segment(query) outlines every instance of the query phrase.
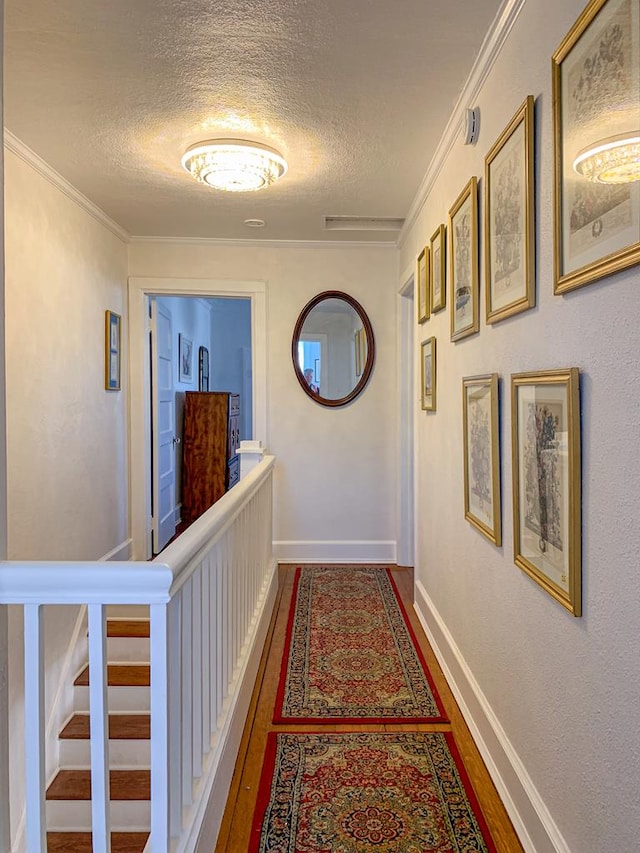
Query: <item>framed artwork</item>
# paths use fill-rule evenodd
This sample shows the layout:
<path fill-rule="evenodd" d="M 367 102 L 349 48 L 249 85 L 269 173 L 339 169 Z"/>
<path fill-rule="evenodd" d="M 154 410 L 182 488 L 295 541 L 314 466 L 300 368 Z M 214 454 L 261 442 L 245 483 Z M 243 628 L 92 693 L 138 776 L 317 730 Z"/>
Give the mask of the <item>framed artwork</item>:
<path fill-rule="evenodd" d="M 430 256 L 429 247 L 425 247 L 419 255 L 417 259 L 416 284 L 418 312 L 418 323 L 423 323 L 430 318 L 429 292 L 429 278 Z"/>
<path fill-rule="evenodd" d="M 581 497 L 579 373 L 577 367 L 564 370 L 516 374 L 511 376 L 514 532 L 514 562 L 575 616 L 581 616 Z"/>
<path fill-rule="evenodd" d="M 446 289 L 445 266 L 446 249 L 445 238 L 445 227 L 442 223 L 430 238 L 430 293 L 431 311 L 436 312 L 445 308 L 446 302 Z"/>
<path fill-rule="evenodd" d="M 114 390 L 119 391 L 121 388 L 121 316 L 107 309 L 105 312 L 105 390 Z"/>
<path fill-rule="evenodd" d="M 500 479 L 498 373 L 487 375 L 463 378 L 463 428 L 464 450 L 464 494 L 465 518 L 497 546 L 501 546 L 501 502 Z"/>
<path fill-rule="evenodd" d="M 484 243 L 486 296 L 486 322 L 490 324 L 533 307 L 535 303 L 535 274 L 534 265 L 535 243 L 534 202 L 534 97 L 529 95 L 485 158 L 484 223 Z"/>
<path fill-rule="evenodd" d="M 640 7 L 637 0 L 591 0 L 552 57 L 553 81 L 555 168 L 555 225 L 554 234 L 555 294 L 564 293 L 640 262 Z"/>
<path fill-rule="evenodd" d="M 200 391 L 209 391 L 209 352 L 207 348 L 203 346 L 199 346 L 199 366 L 198 389 Z"/>
<path fill-rule="evenodd" d="M 478 227 L 477 192 L 477 179 L 474 175 L 465 187 L 449 212 L 449 259 L 450 281 L 450 316 L 451 340 L 456 341 L 478 332 L 479 327 Z"/>
<path fill-rule="evenodd" d="M 431 337 L 422 343 L 421 348 L 421 385 L 422 409 L 426 411 L 436 411 L 436 337 Z"/>
<path fill-rule="evenodd" d="M 179 365 L 179 382 L 191 383 L 193 378 L 192 347 L 192 341 L 188 339 L 183 335 L 179 333 L 179 345 L 178 349 Z"/>

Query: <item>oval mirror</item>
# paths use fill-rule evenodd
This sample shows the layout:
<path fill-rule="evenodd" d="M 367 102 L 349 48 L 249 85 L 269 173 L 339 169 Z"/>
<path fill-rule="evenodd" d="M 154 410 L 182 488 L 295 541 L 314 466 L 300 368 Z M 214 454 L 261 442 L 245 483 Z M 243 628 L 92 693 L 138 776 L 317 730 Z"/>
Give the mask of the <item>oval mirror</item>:
<path fill-rule="evenodd" d="M 292 358 L 297 379 L 305 392 L 318 403 L 325 406 L 334 407 L 345 405 L 357 397 L 365 388 L 373 367 L 375 350 L 372 326 L 364 310 L 355 299 L 340 291 L 326 291 L 311 299 L 303 309 L 297 321 L 292 338 Z"/>

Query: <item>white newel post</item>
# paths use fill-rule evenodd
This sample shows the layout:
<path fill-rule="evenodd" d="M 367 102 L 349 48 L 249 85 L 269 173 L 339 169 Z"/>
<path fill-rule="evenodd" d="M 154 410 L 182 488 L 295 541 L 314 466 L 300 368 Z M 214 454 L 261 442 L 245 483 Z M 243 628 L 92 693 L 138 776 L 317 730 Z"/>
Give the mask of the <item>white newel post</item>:
<path fill-rule="evenodd" d="M 243 440 L 240 443 L 237 453 L 240 458 L 240 480 L 244 477 L 263 460 L 266 452 L 262 445 L 262 442 L 258 440 Z"/>

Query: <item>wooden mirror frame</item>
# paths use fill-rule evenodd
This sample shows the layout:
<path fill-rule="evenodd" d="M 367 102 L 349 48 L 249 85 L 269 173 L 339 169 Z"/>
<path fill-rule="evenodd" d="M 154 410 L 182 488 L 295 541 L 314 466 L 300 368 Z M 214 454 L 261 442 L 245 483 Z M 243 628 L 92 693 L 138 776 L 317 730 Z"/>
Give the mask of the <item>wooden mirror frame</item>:
<path fill-rule="evenodd" d="M 375 357 L 375 345 L 373 331 L 369 318 L 363 308 L 354 298 L 343 292 L 330 290 L 322 292 L 310 300 L 301 311 L 295 326 L 292 339 L 292 360 L 296 377 L 303 390 L 312 400 L 325 407 L 338 407 L 346 405 L 355 399 L 365 388 L 373 368 Z M 367 345 L 367 358 L 358 382 L 349 394 L 341 398 L 333 399 L 327 398 L 311 391 L 298 364 L 298 344 L 304 323 L 311 312 L 317 305 L 328 299 L 339 299 L 349 304 L 357 313 L 365 330 Z"/>

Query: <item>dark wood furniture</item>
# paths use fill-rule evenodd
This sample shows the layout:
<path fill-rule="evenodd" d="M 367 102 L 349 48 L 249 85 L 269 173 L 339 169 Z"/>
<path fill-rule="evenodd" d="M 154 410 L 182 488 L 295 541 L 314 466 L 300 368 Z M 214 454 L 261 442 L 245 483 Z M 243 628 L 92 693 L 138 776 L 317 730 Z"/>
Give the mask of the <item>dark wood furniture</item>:
<path fill-rule="evenodd" d="M 189 523 L 194 521 L 239 480 L 239 458 L 237 454 L 240 439 L 239 434 L 240 396 L 226 392 L 186 392 L 185 397 L 183 434 L 182 497 L 182 520 Z"/>

